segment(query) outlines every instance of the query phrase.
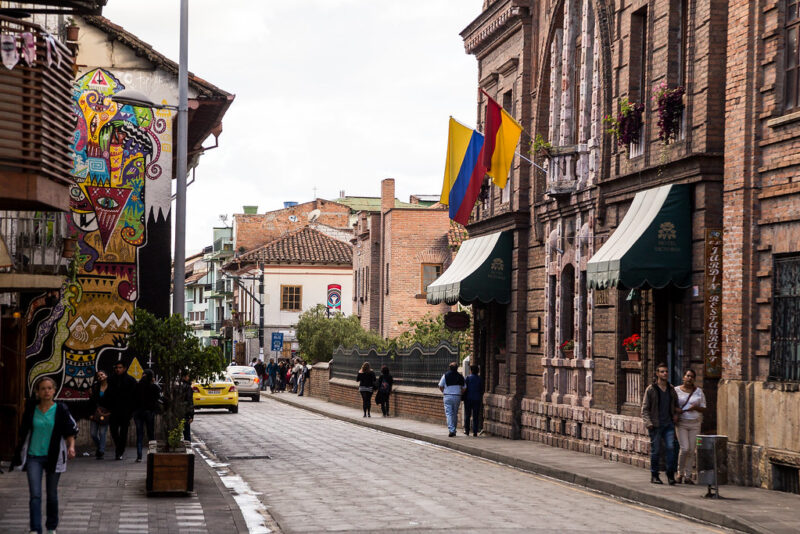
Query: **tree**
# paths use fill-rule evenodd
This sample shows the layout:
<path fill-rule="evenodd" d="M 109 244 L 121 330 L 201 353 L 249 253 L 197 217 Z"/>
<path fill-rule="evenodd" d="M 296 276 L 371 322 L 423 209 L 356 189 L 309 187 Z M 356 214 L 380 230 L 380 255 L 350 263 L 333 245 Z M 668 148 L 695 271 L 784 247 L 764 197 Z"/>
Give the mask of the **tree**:
<path fill-rule="evenodd" d="M 209 380 L 225 370 L 225 362 L 219 347 L 202 347 L 200 341 L 185 322 L 182 316 L 175 314 L 167 318 L 159 318 L 143 309 L 135 309 L 134 321 L 127 335 L 129 349 L 139 356 L 143 362 L 151 355 L 154 363 L 154 371 L 161 379 L 165 409 L 162 418 L 163 435 L 166 436 L 179 425 L 184 416 L 185 408 L 177 390 L 177 384 L 182 375 L 187 372 L 193 380 Z"/>
<path fill-rule="evenodd" d="M 338 312 L 329 316 L 327 307 L 323 304 L 319 304 L 300 315 L 296 328 L 296 335 L 300 348 L 301 356 L 313 363 L 320 361 L 328 361 L 331 357 L 334 350 L 340 345 L 347 347 L 357 346 L 362 347 L 376 346 L 379 350 L 386 346 L 386 342 L 376 333 L 363 328 L 358 317 L 354 315 L 346 316 Z"/>
<path fill-rule="evenodd" d="M 410 328 L 392 340 L 392 345 L 398 349 L 406 349 L 417 343 L 425 347 L 434 347 L 442 341 L 446 341 L 457 347 L 464 348 L 461 357 L 466 356 L 471 336 L 470 330 L 460 331 L 449 330 L 444 323 L 444 315 L 428 312 L 422 319 L 416 320 L 398 321 L 399 325 L 407 324 Z"/>

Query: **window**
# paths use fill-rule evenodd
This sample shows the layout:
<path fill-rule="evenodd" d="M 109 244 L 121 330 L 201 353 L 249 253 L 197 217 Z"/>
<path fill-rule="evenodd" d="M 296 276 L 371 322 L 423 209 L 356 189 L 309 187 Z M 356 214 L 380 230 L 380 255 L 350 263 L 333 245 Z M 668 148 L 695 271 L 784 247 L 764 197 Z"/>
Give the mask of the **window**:
<path fill-rule="evenodd" d="M 359 296 L 359 292 L 360 288 L 359 283 L 359 270 L 357 269 L 355 270 L 354 271 L 354 288 L 353 301 L 357 301 Z"/>
<path fill-rule="evenodd" d="M 437 279 L 442 274 L 442 264 L 421 264 L 421 294 L 427 294 L 427 287 Z"/>
<path fill-rule="evenodd" d="M 364 277 L 365 289 L 365 301 L 368 300 L 369 296 L 370 287 L 369 270 L 369 266 L 365 267 Z"/>
<path fill-rule="evenodd" d="M 800 0 L 786 0 L 785 21 L 785 55 L 784 104 L 785 110 L 792 110 L 800 107 L 800 79 L 800 62 L 798 46 L 800 27 Z"/>
<path fill-rule="evenodd" d="M 770 378 L 776 380 L 785 380 L 796 381 L 800 380 L 800 255 L 775 257 L 773 273 L 772 318 L 772 342 L 770 356 Z"/>
<path fill-rule="evenodd" d="M 289 286 L 281 285 L 281 311 L 301 311 L 302 307 L 302 286 Z"/>
<path fill-rule="evenodd" d="M 389 263 L 385 263 L 385 279 L 384 281 L 385 285 L 385 294 L 388 295 L 389 293 Z"/>

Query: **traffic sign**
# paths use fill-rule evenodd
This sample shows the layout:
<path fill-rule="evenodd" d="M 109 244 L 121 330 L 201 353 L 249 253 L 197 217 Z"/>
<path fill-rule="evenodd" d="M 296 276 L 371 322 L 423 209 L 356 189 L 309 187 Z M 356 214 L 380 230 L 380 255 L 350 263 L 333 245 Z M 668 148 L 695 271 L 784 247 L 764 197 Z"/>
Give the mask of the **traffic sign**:
<path fill-rule="evenodd" d="M 277 352 L 282 351 L 284 334 L 280 332 L 273 332 L 271 340 L 271 350 Z"/>

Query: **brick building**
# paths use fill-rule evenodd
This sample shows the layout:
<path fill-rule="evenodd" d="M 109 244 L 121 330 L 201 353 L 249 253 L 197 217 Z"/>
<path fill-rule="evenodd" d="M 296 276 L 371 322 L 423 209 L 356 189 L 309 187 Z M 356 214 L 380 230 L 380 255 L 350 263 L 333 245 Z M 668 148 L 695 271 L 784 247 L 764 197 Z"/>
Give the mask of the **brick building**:
<path fill-rule="evenodd" d="M 355 231 L 353 257 L 353 306 L 364 327 L 378 332 L 385 337 L 395 337 L 406 329 L 397 322 L 412 319 L 420 319 L 428 312 L 439 313 L 450 311 L 449 305 L 429 306 L 426 302 L 426 286 L 434 281 L 452 261 L 455 250 L 463 237 L 463 229 L 451 222 L 446 211 L 435 206 L 409 205 L 396 207 L 394 179 L 386 179 L 381 182 L 381 211 L 358 211 Z"/>
<path fill-rule="evenodd" d="M 543 142 L 534 167 L 516 159 L 509 188 L 502 191 L 490 184 L 468 227 L 471 237 L 501 230 L 513 233 L 511 303 L 475 304 L 477 361 L 484 364 L 488 384 L 486 428 L 494 434 L 534 440 L 645 466 L 649 443 L 639 416 L 641 396 L 657 362 L 667 362 L 673 382 L 679 382 L 684 368 L 694 368 L 711 404 L 705 427 L 712 429 L 720 361 L 718 329 L 720 304 L 713 278 L 722 219 L 726 9 L 724 1 L 633 1 L 620 4 L 597 0 L 557 0 L 546 2 L 485 1 L 483 13 L 462 32 L 467 52 L 477 56 L 480 86 Z M 654 88 L 663 82 L 666 89 L 685 87 L 679 130 L 668 145 L 660 139 Z M 622 147 L 606 132 L 605 115 L 617 116 L 624 100 L 643 105 L 638 140 Z M 621 341 L 634 332 L 642 336 L 640 360 L 629 359 Z M 525 155 L 532 140 L 524 134 L 519 147 Z M 568 341 L 575 343 L 572 355 L 560 349 Z M 477 102 L 480 130 L 485 101 Z"/>
<path fill-rule="evenodd" d="M 800 414 L 798 383 L 800 379 L 800 185 L 797 178 L 800 138 L 800 92 L 798 82 L 798 2 L 794 0 L 733 0 L 728 7 L 727 83 L 725 117 L 726 125 L 724 169 L 724 238 L 723 323 L 722 344 L 724 367 L 719 390 L 719 432 L 729 436 L 729 464 L 735 482 L 786 491 L 800 492 L 800 433 L 796 430 Z"/>

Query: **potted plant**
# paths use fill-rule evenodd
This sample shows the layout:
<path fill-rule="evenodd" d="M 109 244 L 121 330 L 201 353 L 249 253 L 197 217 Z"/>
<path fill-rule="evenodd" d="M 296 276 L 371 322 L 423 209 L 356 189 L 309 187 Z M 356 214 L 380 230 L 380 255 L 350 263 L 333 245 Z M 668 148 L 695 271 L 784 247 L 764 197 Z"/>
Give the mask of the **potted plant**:
<path fill-rule="evenodd" d="M 570 339 L 565 341 L 560 345 L 560 349 L 566 359 L 572 359 L 574 356 L 574 347 L 575 345 L 574 340 Z"/>
<path fill-rule="evenodd" d="M 65 31 L 66 29 L 66 40 L 69 42 L 78 42 L 79 32 L 80 29 L 75 20 L 71 17 L 69 17 L 66 22 Z"/>
<path fill-rule="evenodd" d="M 544 139 L 541 134 L 536 134 L 536 135 L 532 144 L 532 148 L 531 153 L 532 153 L 541 157 L 546 158 L 550 156 L 550 151 L 552 148 L 552 144 Z"/>
<path fill-rule="evenodd" d="M 628 148 L 633 144 L 639 141 L 643 123 L 642 117 L 644 109 L 644 105 L 630 102 L 627 98 L 623 98 L 619 103 L 620 110 L 616 117 L 609 115 L 604 117 L 603 122 L 608 126 L 606 132 L 614 136 L 618 146 L 624 146 Z"/>
<path fill-rule="evenodd" d="M 193 335 L 192 328 L 186 324 L 183 317 L 177 314 L 164 318 L 159 318 L 142 309 L 135 309 L 133 324 L 130 328 L 127 338 L 129 350 L 138 355 L 148 355 L 153 363 L 154 370 L 161 383 L 164 407 L 160 420 L 160 434 L 167 437 L 166 441 L 151 442 L 148 449 L 146 486 L 148 494 L 178 492 L 188 492 L 193 490 L 194 454 L 189 443 L 182 440 L 184 423 L 189 409 L 177 381 L 186 373 L 194 380 L 209 380 L 224 370 L 225 363 L 219 347 L 202 347 L 199 339 Z"/>
<path fill-rule="evenodd" d="M 657 124 L 659 133 L 659 139 L 663 141 L 665 145 L 677 139 L 680 133 L 681 124 L 684 107 L 683 98 L 685 91 L 683 87 L 669 88 L 664 80 L 653 89 L 653 103 L 658 115 L 658 120 Z"/>
<path fill-rule="evenodd" d="M 628 360 L 633 361 L 640 361 L 641 343 L 641 337 L 637 334 L 633 334 L 623 340 L 623 348 L 627 351 Z"/>
<path fill-rule="evenodd" d="M 75 255 L 78 248 L 78 234 L 76 233 L 64 238 L 62 245 L 62 258 L 73 258 Z"/>

